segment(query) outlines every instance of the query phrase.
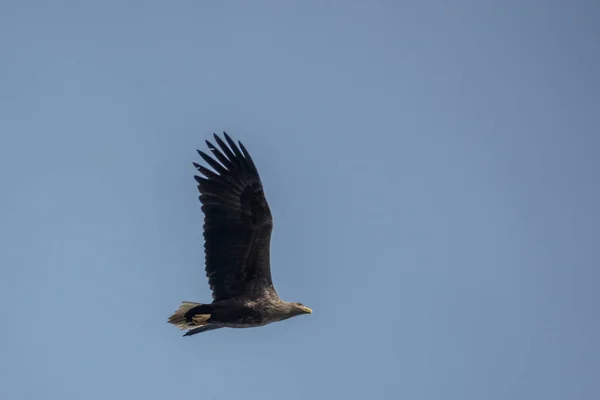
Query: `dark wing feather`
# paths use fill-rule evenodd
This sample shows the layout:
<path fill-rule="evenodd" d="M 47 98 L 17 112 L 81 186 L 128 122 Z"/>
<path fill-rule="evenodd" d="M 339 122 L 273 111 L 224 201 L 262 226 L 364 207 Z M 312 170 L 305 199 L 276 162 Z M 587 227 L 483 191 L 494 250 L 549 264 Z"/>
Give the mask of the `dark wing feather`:
<path fill-rule="evenodd" d="M 219 136 L 214 135 L 218 148 L 207 140 L 207 144 L 214 158 L 201 151 L 197 152 L 214 171 L 195 163 L 193 164 L 204 177 L 196 176 L 202 209 L 205 215 L 204 224 L 206 271 L 214 301 L 237 297 L 277 296 L 272 281 L 270 267 L 270 241 L 273 223 L 271 213 L 256 166 L 247 150 L 239 142 L 239 146 L 224 132 L 226 143 Z"/>

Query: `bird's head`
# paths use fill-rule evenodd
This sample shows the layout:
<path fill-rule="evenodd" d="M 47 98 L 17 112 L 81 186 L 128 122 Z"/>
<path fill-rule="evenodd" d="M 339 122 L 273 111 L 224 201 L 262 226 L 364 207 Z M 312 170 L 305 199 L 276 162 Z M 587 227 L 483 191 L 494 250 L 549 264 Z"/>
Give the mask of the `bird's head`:
<path fill-rule="evenodd" d="M 305 314 L 311 314 L 312 310 L 300 303 L 294 302 L 286 302 L 281 300 L 270 309 L 270 313 L 279 320 L 283 320 Z"/>

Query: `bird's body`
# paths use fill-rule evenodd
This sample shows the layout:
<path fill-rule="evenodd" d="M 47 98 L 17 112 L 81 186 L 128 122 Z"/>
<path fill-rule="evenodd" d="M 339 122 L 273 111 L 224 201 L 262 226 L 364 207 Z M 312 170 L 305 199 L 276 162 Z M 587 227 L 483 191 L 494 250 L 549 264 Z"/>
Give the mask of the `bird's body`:
<path fill-rule="evenodd" d="M 169 319 L 170 323 L 188 331 L 185 336 L 225 327 L 234 328 L 244 328 L 261 326 L 302 314 L 311 313 L 310 309 L 299 303 L 286 302 L 280 299 L 272 283 L 270 264 L 270 242 L 273 220 L 256 167 L 249 153 L 239 141 L 239 148 L 228 135 L 224 133 L 227 144 L 216 135 L 214 137 L 220 150 L 207 141 L 208 146 L 218 162 L 203 152 L 197 152 L 215 171 L 195 163 L 193 164 L 205 177 L 195 176 L 200 194 L 200 200 L 204 214 L 205 269 L 213 295 L 213 302 L 209 304 L 184 302 Z"/>

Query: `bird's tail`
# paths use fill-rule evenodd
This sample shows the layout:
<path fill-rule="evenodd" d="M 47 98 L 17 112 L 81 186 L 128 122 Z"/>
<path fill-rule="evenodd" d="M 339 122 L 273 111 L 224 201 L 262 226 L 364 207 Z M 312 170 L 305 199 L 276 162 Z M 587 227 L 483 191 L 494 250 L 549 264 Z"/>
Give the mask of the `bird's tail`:
<path fill-rule="evenodd" d="M 207 325 L 207 320 L 211 318 L 211 313 L 202 313 L 203 304 L 199 303 L 183 301 L 177 311 L 169 318 L 168 322 L 176 326 L 180 329 L 185 330 Z M 199 308 L 196 310 L 192 310 L 197 307 Z"/>

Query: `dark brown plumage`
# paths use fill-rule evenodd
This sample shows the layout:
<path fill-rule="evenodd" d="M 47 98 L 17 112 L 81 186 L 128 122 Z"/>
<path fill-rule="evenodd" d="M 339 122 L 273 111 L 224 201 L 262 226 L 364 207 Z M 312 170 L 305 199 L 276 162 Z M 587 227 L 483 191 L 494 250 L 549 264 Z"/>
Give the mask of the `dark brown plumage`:
<path fill-rule="evenodd" d="M 313 311 L 301 304 L 284 302 L 278 296 L 272 281 L 270 266 L 270 243 L 273 220 L 258 171 L 251 156 L 241 142 L 236 143 L 224 132 L 225 142 L 214 134 L 218 148 L 208 141 L 206 143 L 214 158 L 199 150 L 199 154 L 212 170 L 194 162 L 194 165 L 203 176 L 195 176 L 200 194 L 201 209 L 204 213 L 205 268 L 214 301 L 210 304 L 183 302 L 179 309 L 169 318 L 169 322 L 188 331 L 185 336 L 224 327 L 241 328 L 260 326 Z"/>

